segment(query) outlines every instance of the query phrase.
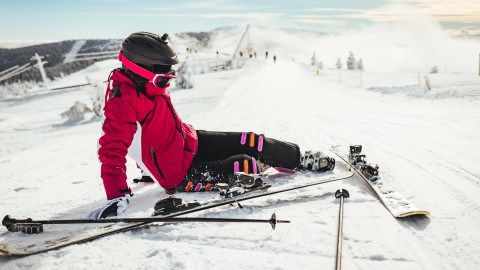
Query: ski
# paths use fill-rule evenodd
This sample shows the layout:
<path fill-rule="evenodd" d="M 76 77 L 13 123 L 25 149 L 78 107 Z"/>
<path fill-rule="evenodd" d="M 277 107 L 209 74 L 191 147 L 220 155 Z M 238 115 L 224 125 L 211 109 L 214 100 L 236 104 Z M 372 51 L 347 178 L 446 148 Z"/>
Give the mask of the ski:
<path fill-rule="evenodd" d="M 318 177 L 315 181 L 305 184 L 288 187 L 279 186 L 274 188 L 259 188 L 231 197 L 224 197 L 216 198 L 202 202 L 183 202 L 179 200 L 174 200 L 173 207 L 182 206 L 177 210 L 167 214 L 161 210 L 164 205 L 161 199 L 156 205 L 154 214 L 156 221 L 127 223 L 117 223 L 105 226 L 97 227 L 71 235 L 51 240 L 29 243 L 0 243 L 0 254 L 7 256 L 25 256 L 42 253 L 72 245 L 87 242 L 110 235 L 131 230 L 155 222 L 163 222 L 163 220 L 209 209 L 225 205 L 234 204 L 241 206 L 238 202 L 290 191 L 313 186 L 349 178 L 353 176 L 353 172 L 343 172 L 325 175 Z"/>
<path fill-rule="evenodd" d="M 429 212 L 415 206 L 411 203 L 403 196 L 388 186 L 388 182 L 379 175 L 379 166 L 375 164 L 367 164 L 366 157 L 362 152 L 362 145 L 354 145 L 349 148 L 340 146 L 332 146 L 330 150 L 338 156 L 352 168 L 372 189 L 376 194 L 380 200 L 392 215 L 397 218 L 402 218 L 412 216 L 430 216 Z"/>

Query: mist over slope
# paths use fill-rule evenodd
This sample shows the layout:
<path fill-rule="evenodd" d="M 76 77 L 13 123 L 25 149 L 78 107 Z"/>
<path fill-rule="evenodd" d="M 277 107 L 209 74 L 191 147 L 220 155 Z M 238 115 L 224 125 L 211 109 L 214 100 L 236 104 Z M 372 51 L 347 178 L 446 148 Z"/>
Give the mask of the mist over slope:
<path fill-rule="evenodd" d="M 171 40 L 180 56 L 185 55 L 187 47 L 199 53 L 218 53 L 231 56 L 237 48 L 245 53 L 248 47 L 260 57 L 265 57 L 266 51 L 280 59 L 293 60 L 302 63 L 310 63 L 313 55 L 327 67 L 333 68 L 339 58 L 344 64 L 351 51 L 357 59 L 362 59 L 366 70 L 381 72 L 429 72 L 432 67 L 437 66 L 439 71 L 445 73 L 478 73 L 478 49 L 480 45 L 480 39 L 474 38 L 450 37 L 435 20 L 428 16 L 404 9 L 399 9 L 404 13 L 401 21 L 386 23 L 378 23 L 353 31 L 346 31 L 340 34 L 327 34 L 319 27 L 318 31 L 294 29 L 282 29 L 253 25 L 249 27 L 249 31 L 245 34 L 246 26 L 222 27 L 206 32 L 170 33 Z M 71 48 L 75 45 L 74 40 L 11 49 L 0 49 L 0 72 L 15 65 L 22 65 L 29 62 L 31 57 L 35 52 L 45 56 L 47 76 L 51 79 L 62 76 L 86 67 L 92 64 L 93 60 L 68 63 L 62 63 Z M 115 40 L 86 40 L 85 44 L 79 48 L 78 53 L 86 53 L 119 50 L 122 38 Z M 41 81 L 40 73 L 34 69 L 3 81 L 7 83 L 20 80 Z M 163 34 L 161 29 L 149 30 Z M 239 42 L 245 33 L 242 43 Z"/>
<path fill-rule="evenodd" d="M 280 59 L 293 60 L 302 63 L 310 63 L 314 52 L 318 61 L 322 61 L 325 67 L 334 68 L 338 57 L 344 64 L 351 51 L 357 59 L 363 59 L 366 70 L 381 72 L 428 72 L 436 65 L 441 73 L 478 73 L 478 48 L 480 48 L 480 39 L 471 37 L 453 37 L 448 35 L 437 22 L 427 16 L 419 14 L 415 14 L 402 21 L 385 24 L 379 23 L 366 27 L 358 31 L 346 31 L 341 34 L 328 34 L 321 31 L 321 27 L 318 32 L 292 29 L 280 29 L 258 26 L 251 26 L 240 48 L 246 48 L 248 44 L 258 56 L 264 58 L 266 51 Z M 171 39 L 179 52 L 184 52 L 187 47 L 194 48 L 204 52 L 233 54 L 247 27 L 224 27 L 208 32 L 204 32 L 201 41 L 186 35 L 176 35 Z"/>

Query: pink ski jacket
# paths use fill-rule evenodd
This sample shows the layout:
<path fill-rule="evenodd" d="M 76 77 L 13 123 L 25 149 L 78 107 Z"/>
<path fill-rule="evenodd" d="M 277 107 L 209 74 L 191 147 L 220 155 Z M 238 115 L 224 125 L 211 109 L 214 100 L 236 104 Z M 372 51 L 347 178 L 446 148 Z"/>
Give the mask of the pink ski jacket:
<path fill-rule="evenodd" d="M 198 140 L 195 129 L 191 126 L 182 122 L 172 105 L 169 90 L 157 88 L 150 83 L 146 84 L 146 95 L 138 92 L 134 87 L 130 79 L 119 71 L 115 70 L 110 77 L 105 98 L 104 117 L 102 127 L 102 134 L 99 140 L 98 153 L 101 164 L 101 175 L 108 200 L 122 195 L 132 193 L 127 183 L 126 170 L 126 154 L 132 157 L 140 168 L 148 175 L 158 182 L 163 188 L 168 189 L 178 186 L 185 176 L 197 151 L 198 145 Z"/>

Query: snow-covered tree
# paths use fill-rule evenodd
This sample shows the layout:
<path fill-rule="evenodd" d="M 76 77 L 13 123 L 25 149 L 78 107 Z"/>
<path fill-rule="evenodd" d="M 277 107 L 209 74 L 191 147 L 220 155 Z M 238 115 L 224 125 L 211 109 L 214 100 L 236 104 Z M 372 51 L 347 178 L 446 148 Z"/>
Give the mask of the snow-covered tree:
<path fill-rule="evenodd" d="M 314 51 L 312 58 L 311 59 L 311 64 L 312 66 L 316 66 L 317 65 L 317 61 L 316 54 Z"/>
<path fill-rule="evenodd" d="M 175 81 L 176 84 L 182 88 L 185 89 L 193 88 L 194 85 L 192 73 L 189 67 L 188 62 L 185 62 L 178 68 L 177 73 L 177 77 Z M 202 74 L 204 73 L 203 66 L 202 67 Z"/>
<path fill-rule="evenodd" d="M 347 67 L 349 70 L 353 70 L 356 69 L 356 60 L 352 52 L 350 50 L 349 55 L 349 56 L 347 60 Z"/>
<path fill-rule="evenodd" d="M 105 84 L 100 81 L 95 81 L 91 79 L 87 76 L 86 78 L 89 83 L 92 87 L 92 89 L 90 92 L 90 96 L 92 103 L 92 110 L 95 114 L 97 116 L 101 118 L 103 115 L 104 98 L 105 92 Z"/>
<path fill-rule="evenodd" d="M 434 66 L 434 68 L 433 66 L 431 70 L 430 73 L 434 74 L 438 73 L 438 66 Z"/>
<path fill-rule="evenodd" d="M 26 95 L 35 88 L 38 88 L 38 83 L 34 81 L 21 81 L 19 80 L 15 82 L 8 84 L 0 85 L 0 100 L 5 99 L 11 97 L 21 97 Z"/>
<path fill-rule="evenodd" d="M 318 61 L 317 68 L 321 70 L 324 68 L 324 65 L 322 61 L 320 61 L 319 63 Z"/>
<path fill-rule="evenodd" d="M 93 109 L 88 108 L 86 104 L 78 101 L 76 101 L 74 105 L 69 109 L 61 114 L 62 119 L 63 118 L 67 118 L 69 122 L 74 122 L 79 121 L 85 119 L 85 114 L 93 111 L 91 110 Z"/>
<path fill-rule="evenodd" d="M 340 58 L 338 58 L 335 66 L 336 66 L 337 69 L 341 69 L 342 67 L 343 66 Z"/>

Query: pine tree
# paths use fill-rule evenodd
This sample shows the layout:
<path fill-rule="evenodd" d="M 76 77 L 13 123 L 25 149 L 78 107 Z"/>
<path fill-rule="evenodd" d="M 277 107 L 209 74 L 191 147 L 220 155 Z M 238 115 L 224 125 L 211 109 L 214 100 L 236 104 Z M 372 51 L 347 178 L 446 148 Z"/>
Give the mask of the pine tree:
<path fill-rule="evenodd" d="M 318 62 L 317 66 L 318 68 L 318 69 L 322 70 L 324 66 L 322 61 Z"/>
<path fill-rule="evenodd" d="M 314 52 L 312 57 L 311 60 L 311 64 L 312 66 L 316 66 L 317 64 L 316 53 Z"/>
<path fill-rule="evenodd" d="M 343 66 L 340 58 L 338 58 L 336 63 L 336 67 L 337 69 L 341 69 L 342 67 Z"/>
<path fill-rule="evenodd" d="M 349 70 L 353 70 L 356 69 L 356 61 L 354 56 L 352 52 L 350 50 L 349 55 L 349 56 L 347 60 L 347 67 Z"/>

